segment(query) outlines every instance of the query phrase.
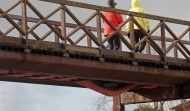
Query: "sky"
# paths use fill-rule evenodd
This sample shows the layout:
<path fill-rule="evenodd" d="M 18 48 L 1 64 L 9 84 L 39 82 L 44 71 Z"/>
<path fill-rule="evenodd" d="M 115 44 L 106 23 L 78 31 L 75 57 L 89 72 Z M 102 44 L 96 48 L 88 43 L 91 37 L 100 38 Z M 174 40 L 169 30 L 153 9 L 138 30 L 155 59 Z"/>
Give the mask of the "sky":
<path fill-rule="evenodd" d="M 0 110 L 3 111 L 96 111 L 94 103 L 95 103 L 98 96 L 101 96 L 101 94 L 91 90 L 83 88 L 77 88 L 58 86 L 40 85 L 20 83 L 5 82 L 1 81 L 0 84 Z M 190 12 L 189 14 L 190 6 L 189 8 L 190 0 L 184 0 L 183 1 L 177 0 L 140 0 L 142 9 L 143 7 L 147 13 L 150 14 L 168 17 L 180 19 L 185 20 L 190 20 Z M 48 14 L 53 9 L 59 5 L 54 5 L 35 0 L 29 0 L 33 4 L 42 12 L 44 16 Z M 131 6 L 130 0 L 114 0 L 119 4 L 115 7 L 119 9 L 130 10 Z M 81 10 L 71 7 L 71 9 L 79 18 L 83 20 L 82 16 L 83 17 L 89 15 L 90 11 Z M 106 6 L 107 2 L 106 0 L 78 0 L 78 1 L 91 4 Z M 0 7 L 4 10 L 11 6 L 17 0 L 0 0 Z M 5 20 L 0 19 L 0 30 L 5 30 L 7 26 Z M 178 35 L 180 34 L 183 28 L 176 27 L 172 27 Z M 13 14 L 21 14 L 20 10 L 21 9 L 17 8 L 9 13 Z M 36 17 L 30 10 L 29 10 L 28 15 Z M 59 17 L 55 16 L 51 18 L 54 20 L 59 19 Z M 155 22 L 150 22 L 151 27 Z M 70 18 L 68 21 L 73 22 Z M 43 32 L 40 30 L 39 28 L 39 32 Z M 51 37 L 49 40 L 52 41 Z M 125 19 L 125 16 L 122 17 Z"/>

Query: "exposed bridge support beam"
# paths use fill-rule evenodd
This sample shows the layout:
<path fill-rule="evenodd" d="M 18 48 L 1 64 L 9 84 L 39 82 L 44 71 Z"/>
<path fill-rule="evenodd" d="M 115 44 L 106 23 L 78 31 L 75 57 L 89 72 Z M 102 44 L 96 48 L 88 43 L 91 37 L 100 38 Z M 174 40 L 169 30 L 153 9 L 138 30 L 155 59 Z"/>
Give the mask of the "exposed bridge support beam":
<path fill-rule="evenodd" d="M 121 95 L 121 104 L 129 104 L 144 103 L 149 102 L 166 101 L 170 100 L 185 99 L 190 98 L 190 95 L 189 90 L 190 92 L 190 87 L 189 82 L 188 84 L 176 86 L 174 87 L 169 87 L 161 88 L 163 87 L 158 88 L 146 89 L 138 89 L 133 91 L 135 92 L 127 92 Z"/>

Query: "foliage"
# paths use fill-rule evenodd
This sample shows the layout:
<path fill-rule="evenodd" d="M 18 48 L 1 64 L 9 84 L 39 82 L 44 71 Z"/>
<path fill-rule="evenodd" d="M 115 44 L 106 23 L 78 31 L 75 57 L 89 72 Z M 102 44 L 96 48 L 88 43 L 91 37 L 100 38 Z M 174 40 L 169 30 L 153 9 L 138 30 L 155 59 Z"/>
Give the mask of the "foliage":
<path fill-rule="evenodd" d="M 134 111 L 164 111 L 162 110 L 161 110 L 155 107 L 153 107 L 149 105 L 139 105 L 137 109 L 134 109 Z"/>
<path fill-rule="evenodd" d="M 113 105 L 111 105 L 113 101 L 111 97 L 105 96 L 98 96 L 98 97 L 95 103 L 96 109 L 98 111 L 109 111 L 113 108 L 111 106 Z"/>

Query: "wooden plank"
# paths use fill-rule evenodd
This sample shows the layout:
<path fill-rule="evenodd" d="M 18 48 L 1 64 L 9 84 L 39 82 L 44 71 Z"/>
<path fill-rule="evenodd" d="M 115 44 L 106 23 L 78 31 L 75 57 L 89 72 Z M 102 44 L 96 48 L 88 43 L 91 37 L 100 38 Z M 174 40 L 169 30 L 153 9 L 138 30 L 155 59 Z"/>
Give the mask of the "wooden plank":
<path fill-rule="evenodd" d="M 7 15 L 12 19 L 17 20 L 21 20 L 21 16 L 9 14 Z M 27 18 L 28 22 L 32 22 L 37 23 L 39 20 L 40 22 L 40 19 L 31 17 L 29 17 Z M 46 20 L 50 23 L 52 24 L 50 25 L 54 25 L 61 26 L 61 22 L 57 21 L 50 20 Z M 70 23 L 66 23 L 66 27 L 73 28 L 75 28 L 79 25 L 76 24 Z M 84 27 L 86 27 L 92 31 L 98 32 L 97 31 L 96 27 L 86 26 Z M 184 40 L 180 40 L 179 43 L 181 42 L 183 44 L 190 45 L 190 41 Z M 161 41 L 161 38 L 157 36 L 152 35 L 151 37 L 155 40 Z M 166 42 L 173 42 L 175 39 L 170 38 L 166 37 L 165 40 L 166 38 Z M 124 31 L 122 31 L 122 35 L 128 36 L 126 35 L 128 34 Z M 103 28 L 102 27 L 101 32 L 103 32 Z M 150 32 L 149 35 L 151 35 Z M 161 25 L 160 23 L 159 26 Z"/>
<path fill-rule="evenodd" d="M 68 45 L 67 50 L 76 52 L 80 53 L 84 53 L 84 52 L 98 55 L 100 54 L 98 49 L 96 48 L 94 48 L 82 47 L 76 46 Z"/>
<path fill-rule="evenodd" d="M 163 23 L 161 26 L 161 41 L 162 51 L 166 54 L 165 51 L 166 53 L 166 47 L 165 34 L 165 25 Z M 167 55 L 165 55 L 165 56 L 166 56 Z"/>
<path fill-rule="evenodd" d="M 39 0 L 42 1 L 54 3 L 63 4 L 76 7 L 91 9 L 96 10 L 111 12 L 115 13 L 119 13 L 121 14 L 134 16 L 139 17 L 145 18 L 162 21 L 174 23 L 179 24 L 186 25 L 190 25 L 190 21 L 182 20 L 166 17 L 158 16 L 156 15 L 146 14 L 135 12 L 133 12 L 125 10 L 112 8 L 101 6 L 94 5 L 85 3 L 78 2 L 65 0 Z"/>
<path fill-rule="evenodd" d="M 177 45 L 177 48 L 188 61 L 190 60 L 190 59 L 184 51 Z"/>
<path fill-rule="evenodd" d="M 169 27 L 165 24 L 165 27 L 175 40 L 178 40 L 177 36 L 173 33 Z M 178 42 L 183 49 L 190 55 L 190 53 L 189 48 L 188 50 L 186 46 L 185 48 L 185 45 L 180 42 L 182 41 L 178 41 Z"/>
<path fill-rule="evenodd" d="M 145 37 L 138 42 L 135 46 L 136 47 L 137 47 L 141 44 L 146 40 L 148 39 L 146 38 L 149 38 L 151 34 L 155 32 L 162 24 L 160 23 L 154 27 L 149 33 L 148 36 Z M 161 40 L 161 38 L 159 37 L 160 42 Z M 138 24 L 138 23 L 137 22 L 137 24 Z M 145 34 L 146 36 L 146 33 Z M 151 35 L 151 37 L 152 37 L 152 36 Z M 154 39 L 154 38 L 153 37 L 153 39 Z"/>
<path fill-rule="evenodd" d="M 31 33 L 33 37 L 37 39 L 38 40 L 42 39 L 36 34 L 36 33 L 32 31 Z M 28 26 L 27 29 L 30 29 Z"/>
<path fill-rule="evenodd" d="M 66 6 L 62 5 L 63 7 L 60 12 L 61 14 L 61 33 L 65 39 L 61 42 L 64 44 L 65 44 L 65 48 L 67 51 L 67 43 L 66 30 L 66 16 L 65 7 Z M 71 41 L 71 40 L 70 39 L 70 41 Z"/>
<path fill-rule="evenodd" d="M 27 29 L 28 31 L 27 25 L 28 27 L 27 22 L 27 8 L 26 4 L 28 0 L 24 0 L 22 3 L 22 18 L 21 25 L 24 32 L 26 32 L 26 34 L 21 36 L 23 37 L 22 38 L 26 39 L 26 45 L 27 43 L 28 36 L 28 32 Z"/>
<path fill-rule="evenodd" d="M 8 13 L 9 12 L 17 6 L 22 2 L 24 1 L 22 0 L 18 0 L 17 2 L 7 9 L 6 8 L 5 13 Z"/>
<path fill-rule="evenodd" d="M 82 87 L 82 86 L 74 82 L 70 81 L 62 81 L 50 79 L 47 80 L 46 78 L 46 80 L 34 79 L 26 77 L 21 77 L 17 78 L 19 77 L 14 77 L 6 76 L 0 73 L 0 81 L 5 81 L 14 82 L 23 83 L 38 84 L 48 85 L 61 86 L 77 87 L 83 88 Z"/>
<path fill-rule="evenodd" d="M 0 35 L 6 36 L 5 35 L 0 29 Z"/>
<path fill-rule="evenodd" d="M 177 70 L 170 70 L 162 68 L 147 67 L 141 66 L 137 66 L 126 64 L 115 63 L 106 62 L 102 63 L 98 61 L 93 60 L 81 59 L 72 58 L 68 58 L 57 56 L 44 55 L 32 54 L 27 54 L 27 56 L 23 56 L 23 53 L 11 51 L 4 51 L 0 50 L 0 68 L 8 69 L 13 66 L 17 65 L 18 66 L 14 67 L 14 71 L 25 71 L 29 73 L 31 72 L 35 72 L 41 74 L 46 74 L 54 76 L 63 77 L 63 76 L 80 78 L 85 79 L 99 80 L 112 81 L 124 83 L 133 83 L 142 85 L 145 84 L 149 85 L 172 86 L 176 84 L 181 84 L 187 81 L 189 81 L 190 78 L 189 71 Z M 5 56 L 8 55 L 10 56 Z M 25 61 L 22 60 L 24 59 Z M 19 65 L 17 64 L 20 63 Z"/>
<path fill-rule="evenodd" d="M 11 32 L 11 31 L 15 29 L 15 27 L 13 26 L 7 30 L 4 34 L 5 35 L 6 35 Z M 19 22 L 18 26 L 20 24 Z"/>
<path fill-rule="evenodd" d="M 181 42 L 183 44 L 190 45 L 190 41 L 186 40 L 182 40 L 178 41 Z M 151 36 L 154 40 L 159 41 L 161 41 L 161 37 L 157 36 Z M 176 39 L 169 38 L 167 37 L 165 38 L 166 42 L 172 42 Z"/>
<path fill-rule="evenodd" d="M 177 45 L 175 45 L 174 48 L 174 58 L 177 59 L 178 58 L 178 54 Z"/>
<path fill-rule="evenodd" d="M 45 17 L 34 7 L 31 3 L 27 1 L 27 4 L 37 16 L 41 19 L 43 19 L 40 21 L 45 21 L 44 22 L 52 31 L 58 35 L 59 38 L 60 36 L 60 39 L 64 40 L 64 37 L 60 34 L 62 33 L 59 33 L 47 20 L 46 22 L 46 18 L 50 17 L 53 13 L 58 11 L 61 7 L 62 6 L 59 7 L 51 13 Z M 38 23 L 41 24 L 40 22 Z M 72 43 L 73 43 L 73 42 L 72 41 Z"/>
<path fill-rule="evenodd" d="M 94 13 L 82 23 L 78 22 L 79 23 L 75 22 L 78 23 L 76 25 L 76 28 L 73 30 L 68 34 L 67 33 L 67 38 L 68 38 L 78 31 L 80 29 L 85 28 L 89 28 L 84 26 L 97 15 L 97 12 L 96 12 Z M 82 25 L 77 25 L 78 24 L 80 24 Z M 73 18 L 76 19 L 78 18 Z"/>
<path fill-rule="evenodd" d="M 45 35 L 41 37 L 41 40 L 43 40 L 49 36 L 53 31 L 51 30 L 49 31 L 48 31 Z"/>
<path fill-rule="evenodd" d="M 85 33 L 75 41 L 75 45 L 76 45 L 87 35 Z"/>
<path fill-rule="evenodd" d="M 87 38 L 87 45 L 88 47 L 92 47 L 92 44 L 91 39 L 88 35 Z"/>
<path fill-rule="evenodd" d="M 97 46 L 100 46 L 100 44 L 97 39 L 95 35 L 88 29 L 85 27 L 81 27 L 86 34 L 92 39 Z M 70 10 L 66 7 L 65 8 L 65 9 L 68 15 L 80 26 L 82 26 L 82 24 Z M 95 16 L 95 15 L 94 14 L 94 16 Z"/>
<path fill-rule="evenodd" d="M 121 99 L 120 95 L 116 96 L 113 96 L 113 111 L 125 111 L 125 107 L 122 103 L 121 105 Z"/>
<path fill-rule="evenodd" d="M 183 39 L 181 38 L 185 36 L 184 35 L 188 33 L 190 29 L 190 27 L 189 27 L 177 38 L 173 38 L 177 40 L 173 41 L 171 45 L 167 48 L 166 53 L 167 53 L 181 40 L 179 39 Z M 189 56 L 190 54 L 190 53 L 188 49 L 187 49 Z"/>
<path fill-rule="evenodd" d="M 146 42 L 146 52 L 147 54 L 151 54 L 150 45 L 150 43 L 148 39 Z"/>
<path fill-rule="evenodd" d="M 121 51 L 117 50 L 101 49 L 100 52 L 104 57 L 104 58 L 108 58 L 111 59 L 109 58 L 116 59 L 131 60 L 134 60 L 132 53 L 128 52 Z"/>
<path fill-rule="evenodd" d="M 103 45 L 103 43 L 102 43 L 102 32 L 101 32 L 101 17 L 100 17 L 100 14 L 102 12 L 98 11 L 98 15 L 96 15 L 96 21 L 97 23 L 96 24 L 97 24 L 97 38 L 99 43 L 100 43 L 100 46 L 99 47 L 102 48 Z M 90 46 L 91 46 L 91 42 L 90 42 Z M 87 39 L 89 39 L 87 38 Z M 89 40 L 90 41 L 90 40 Z"/>
<path fill-rule="evenodd" d="M 134 21 L 132 19 L 130 22 L 130 42 L 133 48 L 132 52 L 135 53 L 135 51 L 137 47 L 134 46 L 136 45 L 135 40 L 134 27 Z"/>
<path fill-rule="evenodd" d="M 59 43 L 59 38 L 55 33 L 54 37 L 55 35 L 55 42 L 58 43 Z M 55 29 L 60 32 L 62 31 L 57 27 L 59 26 L 55 26 Z"/>
<path fill-rule="evenodd" d="M 121 103 L 126 105 L 127 104 L 134 104 L 141 103 L 154 102 L 163 101 L 174 100 L 181 99 L 190 98 L 190 93 L 188 93 L 190 88 L 188 83 L 184 85 L 172 87 L 163 87 L 155 88 L 157 87 L 153 88 L 139 88 L 135 89 L 131 92 L 128 92 L 121 94 Z"/>
<path fill-rule="evenodd" d="M 34 40 L 28 39 L 28 46 L 32 49 L 39 50 L 43 50 L 58 51 L 62 52 L 63 51 L 64 53 L 64 50 L 60 48 L 61 46 L 62 45 L 57 43 L 44 41 Z M 24 48 L 23 39 L 14 37 L 6 36 L 7 37 L 3 36 L 0 35 L 0 42 L 1 46 L 5 46 L 5 47 L 7 46 L 15 48 L 22 48 L 20 49 Z"/>
<path fill-rule="evenodd" d="M 5 19 L 6 18 L 18 31 L 24 35 L 27 34 L 13 21 L 0 7 L 0 13 L 3 13 Z"/>

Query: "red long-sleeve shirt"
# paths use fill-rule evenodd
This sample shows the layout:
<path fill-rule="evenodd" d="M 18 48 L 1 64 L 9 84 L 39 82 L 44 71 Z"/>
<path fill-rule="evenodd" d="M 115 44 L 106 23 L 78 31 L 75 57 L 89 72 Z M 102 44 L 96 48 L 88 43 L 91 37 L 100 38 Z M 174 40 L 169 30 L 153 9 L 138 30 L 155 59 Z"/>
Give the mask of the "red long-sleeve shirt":
<path fill-rule="evenodd" d="M 121 14 L 114 13 L 108 12 L 103 12 L 103 14 L 112 24 L 116 29 L 119 25 L 120 24 L 123 22 L 123 18 L 122 18 Z M 103 20 L 104 26 L 104 35 L 109 35 L 112 31 L 113 33 L 113 31 L 109 25 Z M 119 31 L 121 34 L 121 29 Z"/>

